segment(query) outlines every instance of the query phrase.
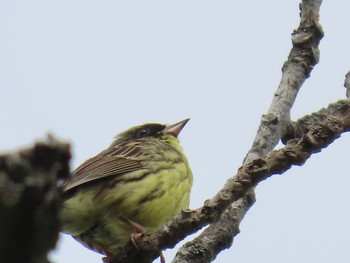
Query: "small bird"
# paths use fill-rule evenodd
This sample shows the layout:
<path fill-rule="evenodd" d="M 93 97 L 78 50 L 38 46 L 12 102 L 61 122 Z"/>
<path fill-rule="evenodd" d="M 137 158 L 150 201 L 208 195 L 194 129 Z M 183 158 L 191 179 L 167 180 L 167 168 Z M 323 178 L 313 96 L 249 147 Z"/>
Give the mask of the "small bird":
<path fill-rule="evenodd" d="M 188 208 L 191 188 L 193 179 L 190 167 L 177 138 L 183 128 L 190 119 L 170 125 L 151 123 L 133 127 L 117 135 L 112 144 L 97 155 L 81 164 L 63 184 L 64 200 L 61 212 L 62 232 L 68 233 L 85 246 L 107 256 L 107 259 L 116 254 L 128 241 L 133 234 L 143 232 L 153 232 L 162 226 L 183 209 Z"/>

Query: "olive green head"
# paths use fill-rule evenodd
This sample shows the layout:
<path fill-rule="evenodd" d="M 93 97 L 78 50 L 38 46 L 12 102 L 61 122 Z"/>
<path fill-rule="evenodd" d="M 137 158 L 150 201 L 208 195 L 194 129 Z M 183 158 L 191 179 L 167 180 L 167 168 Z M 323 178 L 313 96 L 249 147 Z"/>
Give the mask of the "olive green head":
<path fill-rule="evenodd" d="M 174 124 L 167 125 L 155 123 L 149 123 L 138 126 L 135 126 L 117 135 L 115 140 L 111 146 L 131 142 L 129 141 L 143 140 L 158 139 L 166 141 L 167 140 L 171 140 L 171 136 L 177 138 L 179 134 L 183 128 L 190 119 L 185 119 L 185 120 L 178 122 Z"/>

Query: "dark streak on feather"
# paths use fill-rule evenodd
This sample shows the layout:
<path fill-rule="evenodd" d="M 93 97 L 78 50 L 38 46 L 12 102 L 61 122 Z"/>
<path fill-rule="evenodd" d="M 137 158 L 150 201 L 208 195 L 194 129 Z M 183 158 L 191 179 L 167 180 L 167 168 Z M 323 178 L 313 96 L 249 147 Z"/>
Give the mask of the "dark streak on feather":
<path fill-rule="evenodd" d="M 156 186 L 155 190 L 154 188 L 151 192 L 149 192 L 147 196 L 140 200 L 139 200 L 138 204 L 140 205 L 147 202 L 155 199 L 158 198 L 162 197 L 165 193 L 165 191 L 161 190 L 161 188 L 157 186 Z"/>

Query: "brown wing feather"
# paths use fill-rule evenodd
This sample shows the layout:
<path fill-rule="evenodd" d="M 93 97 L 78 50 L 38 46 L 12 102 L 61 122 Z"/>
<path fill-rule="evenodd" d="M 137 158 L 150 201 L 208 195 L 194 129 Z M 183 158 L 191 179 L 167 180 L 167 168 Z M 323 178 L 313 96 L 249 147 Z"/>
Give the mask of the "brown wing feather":
<path fill-rule="evenodd" d="M 111 176 L 117 176 L 121 174 L 138 170 L 143 168 L 140 161 L 145 159 L 146 155 L 141 152 L 138 144 L 133 143 L 133 144 L 122 145 L 118 145 L 109 148 L 105 150 L 96 156 L 87 160 L 78 167 L 73 173 L 71 177 L 66 180 L 63 187 L 65 192 L 86 183 L 104 178 Z"/>

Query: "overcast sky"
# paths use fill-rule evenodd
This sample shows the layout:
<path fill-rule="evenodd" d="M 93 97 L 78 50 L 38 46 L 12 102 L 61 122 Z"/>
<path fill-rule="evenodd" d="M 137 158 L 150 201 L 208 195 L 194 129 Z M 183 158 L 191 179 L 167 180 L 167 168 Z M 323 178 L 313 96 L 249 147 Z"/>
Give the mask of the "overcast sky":
<path fill-rule="evenodd" d="M 40 1 L 8 0 L 0 2 L 0 114 L 2 122 L 0 151 L 4 153 L 29 145 L 49 132 L 72 144 L 73 157 L 71 163 L 73 168 L 109 145 L 114 135 L 132 126 L 149 122 L 172 123 L 188 118 L 192 118 L 181 134 L 180 139 L 191 164 L 195 179 L 192 193 L 191 208 L 199 207 L 205 199 L 212 197 L 238 169 L 251 145 L 262 114 L 267 111 L 281 76 L 281 68 L 291 47 L 290 34 L 299 24 L 298 0 L 240 1 L 179 0 L 175 1 L 126 1 L 50 0 Z M 257 187 L 257 202 L 248 213 L 241 226 L 241 233 L 237 236 L 231 249 L 219 255 L 216 262 L 350 262 L 349 163 L 350 135 L 346 134 L 328 148 L 314 156 L 303 167 L 296 167 L 281 176 L 274 176 Z M 344 76 L 350 69 L 349 0 L 325 1 L 321 9 L 321 19 L 326 35 L 320 44 L 321 60 L 300 92 L 292 112 L 293 120 L 345 97 Z M 55 263 L 90 263 L 101 262 L 101 255 L 88 250 L 67 235 L 62 235 L 58 248 L 51 256 Z M 164 254 L 170 263 L 174 250 Z"/>

